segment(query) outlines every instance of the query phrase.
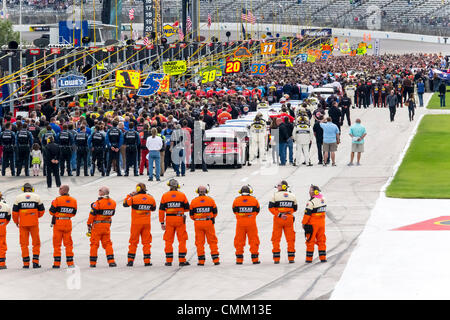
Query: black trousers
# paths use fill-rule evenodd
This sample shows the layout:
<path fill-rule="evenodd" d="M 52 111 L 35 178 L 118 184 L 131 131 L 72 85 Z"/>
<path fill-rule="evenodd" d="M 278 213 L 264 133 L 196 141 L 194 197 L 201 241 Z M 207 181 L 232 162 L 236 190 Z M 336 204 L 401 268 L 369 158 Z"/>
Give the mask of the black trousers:
<path fill-rule="evenodd" d="M 81 165 L 81 161 L 83 161 L 84 175 L 87 176 L 88 174 L 88 152 L 87 147 L 79 147 L 77 148 L 76 159 L 76 166 L 77 164 L 76 171 L 76 175 L 79 176 L 80 174 Z"/>
<path fill-rule="evenodd" d="M 30 150 L 28 145 L 26 146 L 20 146 L 19 144 L 18 148 L 17 157 L 17 176 L 19 176 L 23 167 L 24 167 L 25 175 L 29 177 L 30 157 Z"/>
<path fill-rule="evenodd" d="M 61 183 L 59 172 L 59 164 L 55 164 L 50 161 L 47 161 L 46 165 L 45 165 L 47 169 L 46 172 L 47 173 L 46 175 L 47 185 L 49 188 L 52 187 L 52 175 L 54 176 L 56 185 L 58 187 L 60 187 Z"/>
<path fill-rule="evenodd" d="M 67 163 L 67 170 L 68 176 L 72 176 L 71 165 L 72 151 L 71 147 L 65 146 L 61 146 L 60 158 L 59 162 L 60 168 L 60 175 L 63 176 Z"/>
<path fill-rule="evenodd" d="M 366 94 L 364 97 L 364 108 L 368 108 L 370 105 L 370 94 Z"/>
<path fill-rule="evenodd" d="M 380 95 L 378 94 L 374 94 L 373 97 L 373 103 L 374 107 L 380 107 Z"/>
<path fill-rule="evenodd" d="M 135 176 L 139 175 L 138 170 L 138 161 L 137 157 L 138 155 L 138 151 L 136 146 L 127 146 L 126 149 L 126 165 L 125 174 L 128 175 L 130 167 L 134 167 L 134 174 Z"/>
<path fill-rule="evenodd" d="M 197 164 L 201 163 L 202 169 L 204 171 L 208 170 L 207 169 L 206 163 L 203 156 L 205 147 L 204 143 L 202 141 L 202 145 L 201 149 L 199 148 L 195 148 L 194 146 L 195 144 L 192 145 L 191 160 L 191 165 L 190 167 L 191 171 L 195 171 L 196 165 Z"/>
<path fill-rule="evenodd" d="M 164 167 L 166 170 L 170 167 L 172 163 L 171 156 L 170 146 L 166 146 L 166 147 L 164 155 Z"/>
<path fill-rule="evenodd" d="M 318 159 L 320 163 L 323 163 L 323 155 L 322 148 L 323 140 L 317 140 L 316 138 L 316 144 L 318 152 Z"/>
<path fill-rule="evenodd" d="M 391 121 L 394 121 L 395 116 L 396 112 L 396 106 L 389 106 L 390 118 Z"/>
<path fill-rule="evenodd" d="M 341 108 L 341 126 L 342 124 L 343 126 L 345 117 L 347 118 L 347 123 L 349 127 L 351 125 L 350 114 L 350 108 L 343 108 L 345 107 Z"/>
<path fill-rule="evenodd" d="M 397 97 L 398 101 L 397 106 L 398 108 L 398 105 L 401 105 L 402 108 L 403 106 L 402 94 L 401 93 L 397 93 Z"/>
<path fill-rule="evenodd" d="M 5 176 L 6 172 L 6 168 L 9 167 L 11 171 L 11 175 L 14 176 L 15 176 L 15 172 L 14 153 L 14 149 L 11 147 L 4 147 L 3 151 L 2 164 L 2 176 Z"/>
<path fill-rule="evenodd" d="M 116 165 L 116 171 L 118 176 L 121 176 L 120 165 L 119 161 L 120 157 L 120 150 L 116 152 L 110 149 L 108 151 L 108 159 L 107 163 L 106 174 L 109 175 L 111 170 L 112 164 L 112 163 L 115 159 Z"/>
<path fill-rule="evenodd" d="M 408 107 L 409 117 L 410 120 L 413 120 L 415 113 L 415 111 L 413 107 Z"/>
<path fill-rule="evenodd" d="M 381 97 L 381 105 L 382 107 L 386 107 L 386 99 L 387 95 L 386 94 L 382 94 Z"/>
<path fill-rule="evenodd" d="M 102 173 L 103 177 L 105 175 L 104 156 L 104 152 L 103 148 L 94 148 L 93 153 L 92 151 L 91 168 L 91 176 L 93 176 L 95 172 L 95 166 L 97 163 L 98 170 Z"/>

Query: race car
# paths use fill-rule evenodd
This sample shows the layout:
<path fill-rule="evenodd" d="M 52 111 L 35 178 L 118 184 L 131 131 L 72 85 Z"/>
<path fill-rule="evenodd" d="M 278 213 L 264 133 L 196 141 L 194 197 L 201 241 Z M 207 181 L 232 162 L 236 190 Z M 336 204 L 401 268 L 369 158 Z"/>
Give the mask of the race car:
<path fill-rule="evenodd" d="M 204 154 L 206 165 L 230 165 L 236 168 L 241 168 L 246 163 L 248 155 L 248 130 L 246 126 L 228 126 L 225 125 L 217 127 L 205 131 L 205 147 Z"/>

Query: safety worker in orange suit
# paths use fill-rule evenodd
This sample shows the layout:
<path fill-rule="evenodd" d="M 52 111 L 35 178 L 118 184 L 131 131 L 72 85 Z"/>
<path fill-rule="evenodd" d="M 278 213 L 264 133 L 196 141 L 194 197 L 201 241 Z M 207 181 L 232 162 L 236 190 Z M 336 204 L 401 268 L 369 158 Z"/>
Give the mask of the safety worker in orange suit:
<path fill-rule="evenodd" d="M 260 205 L 257 199 L 251 195 L 253 191 L 249 184 L 241 187 L 239 193 L 240 195 L 233 201 L 232 208 L 237 220 L 236 227 L 236 231 L 234 240 L 234 244 L 236 251 L 236 264 L 243 264 L 245 243 L 247 237 L 250 247 L 251 259 L 254 264 L 259 264 L 259 247 L 260 241 L 258 235 L 258 231 L 256 221 L 256 217 L 260 211 Z"/>
<path fill-rule="evenodd" d="M 147 193 L 147 189 L 144 183 L 138 183 L 136 186 L 135 191 L 127 195 L 123 203 L 123 207 L 131 207 L 131 226 L 129 243 L 128 260 L 127 266 L 132 267 L 134 262 L 134 261 L 140 237 L 143 247 L 143 258 L 145 266 L 151 266 L 151 244 L 152 240 L 151 231 L 151 212 L 156 210 L 156 202 L 153 196 Z"/>
<path fill-rule="evenodd" d="M 273 222 L 273 231 L 271 240 L 273 244 L 273 259 L 275 264 L 280 263 L 280 242 L 283 232 L 287 243 L 288 263 L 295 263 L 295 239 L 294 222 L 295 218 L 293 213 L 297 211 L 297 201 L 295 195 L 288 190 L 289 187 L 287 182 L 283 180 L 277 185 L 277 189 L 269 203 L 269 211 L 274 215 Z"/>
<path fill-rule="evenodd" d="M 44 215 L 45 209 L 40 197 L 35 193 L 32 185 L 28 183 L 25 183 L 22 188 L 23 193 L 17 196 L 12 210 L 12 215 L 14 223 L 18 226 L 19 230 L 23 264 L 23 268 L 28 269 L 30 265 L 29 248 L 28 249 L 29 241 L 30 235 L 32 240 L 33 264 L 33 268 L 40 268 L 39 261 L 40 250 L 39 221 L 38 219 Z"/>
<path fill-rule="evenodd" d="M 112 221 L 112 216 L 114 216 L 116 207 L 116 202 L 109 197 L 110 191 L 105 185 L 99 188 L 98 194 L 99 196 L 98 200 L 91 204 L 91 209 L 87 223 L 88 231 L 87 236 L 90 237 L 90 267 L 95 268 L 97 260 L 97 254 L 100 242 L 105 250 L 108 263 L 110 267 L 115 267 L 117 266 L 114 259 L 114 255 L 112 243 L 110 235 L 110 229 Z"/>
<path fill-rule="evenodd" d="M 312 263 L 315 244 L 318 246 L 319 258 L 321 262 L 326 262 L 326 247 L 325 224 L 326 208 L 327 206 L 326 201 L 322 194 L 320 188 L 312 184 L 309 190 L 310 198 L 306 205 L 304 216 L 302 222 L 303 228 L 305 232 L 306 244 L 306 263 Z"/>
<path fill-rule="evenodd" d="M 207 196 L 209 189 L 204 186 L 200 186 L 195 190 L 198 196 L 191 201 L 190 208 L 190 218 L 194 220 L 195 236 L 195 244 L 197 248 L 198 262 L 197 266 L 204 266 L 205 262 L 205 237 L 210 248 L 212 260 L 215 266 L 220 264 L 219 260 L 218 241 L 215 231 L 215 219 L 218 213 L 215 201 L 209 196 Z"/>
<path fill-rule="evenodd" d="M 190 211 L 190 206 L 185 194 L 179 191 L 180 186 L 177 180 L 172 179 L 166 184 L 169 186 L 170 190 L 162 195 L 159 210 L 159 220 L 161 224 L 161 228 L 165 231 L 163 238 L 165 242 L 166 266 L 171 266 L 173 261 L 173 243 L 176 234 L 179 244 L 178 248 L 179 266 L 187 266 L 191 264 L 186 259 L 187 250 L 186 243 L 188 236 L 186 229 L 186 217 L 184 213 Z"/>
<path fill-rule="evenodd" d="M 54 259 L 54 263 L 52 267 L 56 269 L 61 267 L 61 244 L 64 244 L 66 255 L 66 261 L 69 268 L 74 267 L 73 255 L 73 243 L 71 234 L 72 232 L 72 223 L 71 219 L 77 214 L 77 200 L 69 195 L 69 185 L 60 185 L 59 192 L 60 196 L 53 200 L 49 212 L 52 216 L 53 237 Z"/>
<path fill-rule="evenodd" d="M 3 198 L 1 191 L 0 194 L 0 269 L 6 269 L 6 253 L 7 249 L 6 234 L 6 227 L 11 219 L 11 209 Z"/>

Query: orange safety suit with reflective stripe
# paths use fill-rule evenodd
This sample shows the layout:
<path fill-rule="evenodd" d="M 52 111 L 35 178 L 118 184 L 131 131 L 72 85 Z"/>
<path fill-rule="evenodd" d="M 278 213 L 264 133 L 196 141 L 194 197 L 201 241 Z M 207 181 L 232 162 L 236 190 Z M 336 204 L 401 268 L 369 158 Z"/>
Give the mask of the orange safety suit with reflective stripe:
<path fill-rule="evenodd" d="M 53 230 L 54 266 L 60 266 L 61 262 L 61 244 L 64 244 L 66 252 L 66 261 L 68 266 L 72 266 L 74 264 L 73 259 L 73 243 L 71 235 L 72 229 L 72 223 L 71 218 L 75 216 L 77 212 L 77 200 L 68 195 L 63 195 L 53 200 L 49 212 L 53 216 L 52 220 Z"/>
<path fill-rule="evenodd" d="M 271 240 L 273 244 L 273 259 L 277 264 L 280 260 L 280 243 L 283 232 L 285 236 L 287 244 L 288 258 L 289 261 L 294 261 L 295 257 L 295 239 L 294 222 L 295 218 L 293 214 L 297 211 L 297 202 L 295 197 L 291 192 L 285 191 L 279 191 L 274 193 L 274 195 L 269 203 L 269 211 L 274 215 L 273 222 L 273 231 Z"/>
<path fill-rule="evenodd" d="M 9 206 L 2 199 L 0 202 L 0 267 L 4 267 L 6 264 L 6 253 L 7 249 L 6 234 L 6 227 L 8 224 L 11 218 L 11 210 Z"/>
<path fill-rule="evenodd" d="M 29 237 L 31 236 L 32 241 L 33 263 L 39 263 L 40 246 L 39 227 L 39 218 L 43 216 L 45 212 L 44 206 L 37 194 L 29 192 L 24 192 L 17 197 L 13 206 L 12 215 L 14 223 L 19 226 L 20 241 L 23 263 L 24 266 L 29 266 L 30 262 L 28 245 L 29 247 Z"/>
<path fill-rule="evenodd" d="M 320 194 L 310 199 L 307 203 L 304 216 L 302 222 L 302 226 L 308 225 L 312 225 L 312 233 L 306 236 L 306 261 L 311 262 L 313 258 L 314 248 L 317 243 L 319 253 L 319 257 L 321 261 L 326 261 L 326 246 L 325 225 L 326 207 L 327 207 L 325 199 Z"/>
<path fill-rule="evenodd" d="M 97 261 L 97 254 L 100 242 L 105 251 L 108 263 L 115 263 L 112 243 L 110 235 L 110 228 L 112 220 L 112 216 L 115 214 L 116 202 L 112 199 L 106 196 L 104 197 L 100 197 L 98 200 L 91 204 L 91 209 L 87 223 L 88 227 L 91 231 L 90 244 L 90 265 L 95 266 Z"/>
<path fill-rule="evenodd" d="M 236 258 L 236 263 L 241 264 L 244 258 L 244 249 L 246 242 L 246 238 L 248 238 L 252 262 L 259 262 L 259 246 L 260 242 L 258 234 L 258 230 L 256 222 L 256 217 L 260 211 L 260 206 L 258 200 L 254 197 L 250 195 L 242 195 L 234 199 L 232 206 L 232 209 L 236 217 L 236 228 L 234 242 Z"/>
<path fill-rule="evenodd" d="M 205 237 L 210 247 L 211 256 L 214 263 L 218 263 L 219 261 L 218 240 L 215 231 L 214 225 L 217 214 L 217 207 L 215 202 L 211 197 L 204 195 L 200 195 L 192 200 L 190 207 L 190 218 L 194 220 L 195 236 L 195 244 L 197 248 L 197 252 L 199 264 L 204 264 L 205 260 L 205 251 L 204 247 L 205 243 Z"/>
<path fill-rule="evenodd" d="M 180 263 L 186 262 L 186 257 L 187 251 L 186 242 L 188 239 L 188 235 L 186 231 L 186 217 L 184 213 L 190 211 L 190 206 L 185 194 L 176 190 L 165 192 L 162 196 L 159 209 L 159 220 L 161 224 L 165 223 L 166 229 L 164 233 L 163 239 L 165 243 L 166 262 L 173 262 L 173 242 L 176 234 L 179 244 L 178 251 Z"/>
<path fill-rule="evenodd" d="M 131 225 L 128 256 L 128 262 L 134 261 L 140 237 L 143 247 L 143 256 L 145 264 L 149 264 L 151 259 L 151 244 L 152 240 L 151 231 L 151 212 L 156 210 L 156 202 L 154 197 L 142 191 L 134 195 L 127 195 L 123 203 L 123 207 L 131 207 Z"/>

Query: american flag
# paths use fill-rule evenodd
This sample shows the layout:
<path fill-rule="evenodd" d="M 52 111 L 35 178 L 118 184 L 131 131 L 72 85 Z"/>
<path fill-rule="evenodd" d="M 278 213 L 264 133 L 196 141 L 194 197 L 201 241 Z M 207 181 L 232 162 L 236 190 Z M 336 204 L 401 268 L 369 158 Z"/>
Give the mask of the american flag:
<path fill-rule="evenodd" d="M 251 23 L 251 24 L 255 24 L 256 22 L 256 18 L 251 12 L 244 8 L 242 10 L 241 18 L 243 21 L 247 21 Z"/>
<path fill-rule="evenodd" d="M 184 35 L 182 29 L 183 28 L 178 28 L 178 31 L 179 41 L 183 41 L 184 39 Z"/>
<path fill-rule="evenodd" d="M 187 22 L 186 29 L 188 33 L 191 31 L 192 26 L 192 22 L 190 17 L 188 14 L 187 18 Z"/>
<path fill-rule="evenodd" d="M 208 28 L 210 28 L 212 23 L 212 20 L 211 13 L 208 13 L 208 25 L 207 23 Z"/>

